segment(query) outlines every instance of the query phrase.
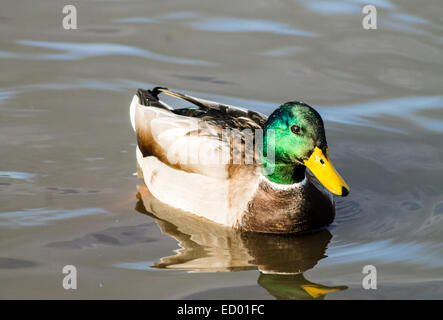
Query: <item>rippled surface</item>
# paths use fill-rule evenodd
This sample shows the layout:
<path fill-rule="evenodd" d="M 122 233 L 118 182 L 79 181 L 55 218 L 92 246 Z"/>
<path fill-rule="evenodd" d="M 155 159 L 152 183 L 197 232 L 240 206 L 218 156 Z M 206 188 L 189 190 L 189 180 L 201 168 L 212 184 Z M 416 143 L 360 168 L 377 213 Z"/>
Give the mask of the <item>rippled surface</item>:
<path fill-rule="evenodd" d="M 0 261 L 0 298 L 185 298 L 306 299 L 443 298 L 443 138 L 442 43 L 441 2 L 428 0 L 426 5 L 401 1 L 371 1 L 378 9 L 378 31 L 364 31 L 361 25 L 363 1 L 244 1 L 240 2 L 170 1 L 86 1 L 77 5 L 79 30 L 62 29 L 62 5 L 56 1 L 18 1 L 3 0 L 0 21 Z M 128 105 L 136 88 L 162 85 L 213 100 L 246 107 L 269 114 L 282 102 L 298 99 L 316 107 L 325 120 L 332 160 L 353 189 L 350 197 L 337 199 L 337 216 L 331 227 L 319 233 L 297 237 L 245 236 L 224 229 L 175 218 L 167 212 L 146 205 L 146 195 L 135 173 L 135 140 L 128 118 Z M 65 291 L 61 285 L 63 265 L 78 266 L 78 290 Z M 378 267 L 378 290 L 362 289 L 362 267 L 368 263 Z"/>

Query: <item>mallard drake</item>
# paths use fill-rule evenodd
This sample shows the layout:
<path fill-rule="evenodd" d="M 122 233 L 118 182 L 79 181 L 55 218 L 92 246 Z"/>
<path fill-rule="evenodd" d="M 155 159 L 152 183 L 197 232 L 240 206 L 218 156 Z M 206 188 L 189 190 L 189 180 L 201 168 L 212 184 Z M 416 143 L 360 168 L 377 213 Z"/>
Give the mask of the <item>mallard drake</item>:
<path fill-rule="evenodd" d="M 332 195 L 347 196 L 350 190 L 348 186 L 330 163 L 323 122 L 319 113 L 305 103 L 294 101 L 279 106 L 269 117 L 254 111 L 206 100 L 175 92 L 163 87 L 157 87 L 150 90 L 138 89 L 130 105 L 130 120 L 137 137 L 136 159 L 146 185 L 155 198 L 168 205 L 225 226 L 245 231 L 269 233 L 296 233 L 321 228 L 331 223 L 335 215 L 335 204 Z M 174 109 L 158 98 L 161 93 L 193 103 L 192 107 Z M 330 194 L 310 176 L 305 173 L 307 166 L 322 185 L 332 193 Z"/>

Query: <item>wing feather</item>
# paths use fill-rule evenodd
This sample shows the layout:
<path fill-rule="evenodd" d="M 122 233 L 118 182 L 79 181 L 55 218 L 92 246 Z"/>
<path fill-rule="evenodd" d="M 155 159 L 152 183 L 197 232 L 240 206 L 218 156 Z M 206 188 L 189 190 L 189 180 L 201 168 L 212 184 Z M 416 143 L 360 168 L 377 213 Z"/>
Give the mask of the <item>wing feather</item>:
<path fill-rule="evenodd" d="M 227 178 L 230 148 L 228 141 L 223 141 L 216 128 L 205 123 L 201 119 L 187 117 L 175 114 L 167 110 L 145 106 L 135 103 L 134 120 L 134 124 L 138 139 L 138 144 L 141 151 L 144 156 L 154 156 L 172 167 L 189 172 L 199 173 L 214 177 L 223 178 Z"/>

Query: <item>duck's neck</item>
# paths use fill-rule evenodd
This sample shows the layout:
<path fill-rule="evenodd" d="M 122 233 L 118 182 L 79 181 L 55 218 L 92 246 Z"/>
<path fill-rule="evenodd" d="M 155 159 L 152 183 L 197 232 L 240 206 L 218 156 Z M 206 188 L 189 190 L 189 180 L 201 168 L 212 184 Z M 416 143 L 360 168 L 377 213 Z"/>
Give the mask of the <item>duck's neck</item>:
<path fill-rule="evenodd" d="M 285 185 L 290 185 L 302 182 L 304 180 L 306 167 L 302 165 L 295 164 L 279 163 L 273 163 L 268 160 L 264 157 L 262 167 L 262 173 L 266 178 L 275 183 Z"/>

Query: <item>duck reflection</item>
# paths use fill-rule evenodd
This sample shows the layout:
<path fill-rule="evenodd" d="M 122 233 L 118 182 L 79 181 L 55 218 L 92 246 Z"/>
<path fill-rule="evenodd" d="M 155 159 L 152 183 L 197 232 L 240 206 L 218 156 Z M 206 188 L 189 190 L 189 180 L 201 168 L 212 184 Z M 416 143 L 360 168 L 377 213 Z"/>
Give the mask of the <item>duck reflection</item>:
<path fill-rule="evenodd" d="M 347 286 L 339 286 L 331 287 L 310 282 L 303 276 L 304 272 L 314 267 L 320 259 L 325 257 L 325 250 L 332 236 L 327 229 L 316 233 L 296 236 L 286 235 L 277 235 L 239 232 L 216 224 L 168 206 L 154 198 L 146 187 L 138 186 L 138 202 L 135 210 L 153 217 L 163 233 L 167 234 L 177 240 L 181 249 L 175 250 L 176 254 L 162 258 L 150 267 L 158 268 L 187 270 L 191 272 L 220 272 L 225 271 L 260 270 L 258 284 L 264 288 L 273 296 L 278 299 L 322 299 L 329 293 L 344 290 Z"/>

